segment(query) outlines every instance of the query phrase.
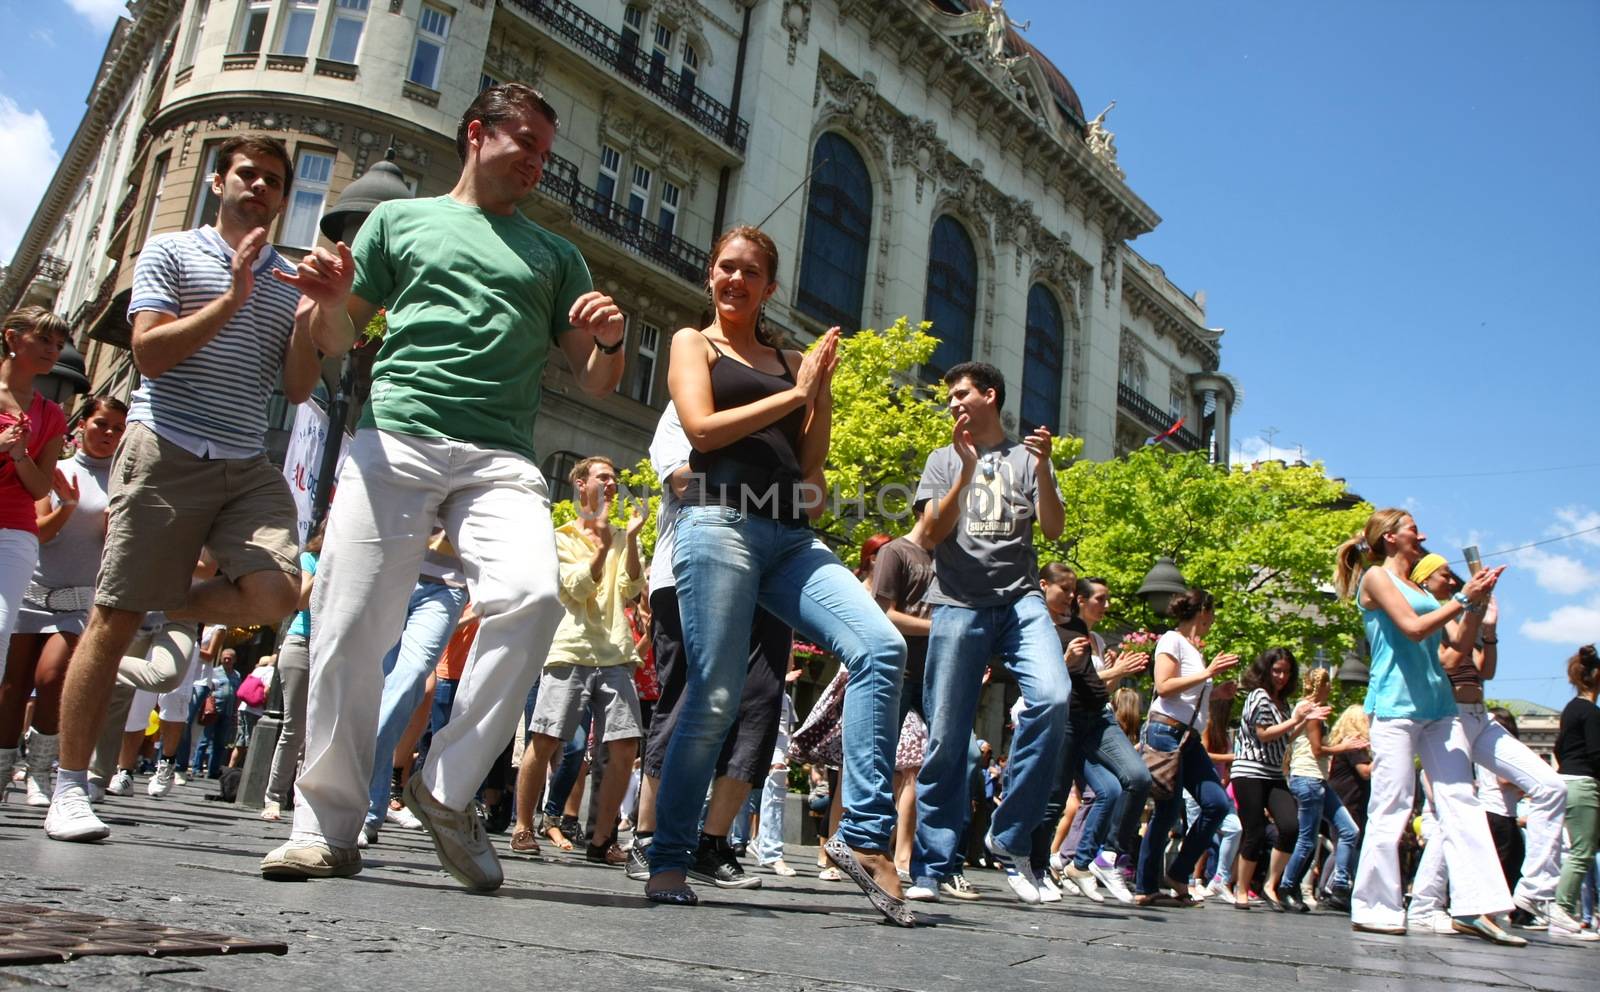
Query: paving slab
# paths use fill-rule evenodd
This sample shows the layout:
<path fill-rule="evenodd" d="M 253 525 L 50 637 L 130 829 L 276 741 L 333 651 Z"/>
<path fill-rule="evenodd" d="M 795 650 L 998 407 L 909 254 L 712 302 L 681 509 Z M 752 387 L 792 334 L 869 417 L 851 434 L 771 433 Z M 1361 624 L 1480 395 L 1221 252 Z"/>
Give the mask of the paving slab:
<path fill-rule="evenodd" d="M 802 875 L 788 880 L 763 872 L 761 889 L 730 892 L 699 885 L 702 904 L 693 909 L 654 905 L 620 871 L 547 849 L 541 858 L 505 858 L 507 884 L 492 896 L 465 892 L 441 871 L 424 834 L 387 828 L 356 879 L 293 883 L 266 883 L 255 870 L 261 855 L 287 837 L 289 826 L 207 798 L 213 785 L 193 783 L 158 801 L 142 794 L 108 801 L 100 808 L 114 835 L 103 845 L 72 845 L 48 841 L 41 831 L 42 812 L 13 801 L 0 806 L 0 899 L 285 943 L 289 954 L 160 961 L 132 956 L 83 959 L 58 964 L 0 967 L 0 988 L 230 990 L 358 988 L 465 989 L 535 985 L 555 989 L 820 991 L 876 989 L 959 992 L 982 988 L 1084 987 L 1106 992 L 1180 986 L 1187 992 L 1279 992 L 1294 985 L 1379 992 L 1576 992 L 1596 988 L 1600 947 L 1556 942 L 1536 933 L 1528 950 L 1500 949 L 1468 938 L 1388 937 L 1352 934 L 1347 918 L 1332 914 L 1241 913 L 1221 903 L 1200 909 L 1155 911 L 1068 897 L 1058 906 L 1022 907 L 994 871 L 970 873 L 984 900 L 918 905 L 923 926 L 909 931 L 882 925 L 854 886 L 817 879 L 814 848 L 789 849 L 788 860 Z"/>

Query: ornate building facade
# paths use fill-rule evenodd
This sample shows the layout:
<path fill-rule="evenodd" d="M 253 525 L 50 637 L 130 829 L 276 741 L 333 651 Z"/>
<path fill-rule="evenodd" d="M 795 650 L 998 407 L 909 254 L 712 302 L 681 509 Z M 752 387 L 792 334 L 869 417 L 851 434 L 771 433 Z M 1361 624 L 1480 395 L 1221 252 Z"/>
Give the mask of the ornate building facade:
<path fill-rule="evenodd" d="M 1220 370 L 1220 331 L 1206 327 L 1204 308 L 1128 245 L 1160 219 L 1129 187 L 1103 114 L 1088 120 L 1068 79 L 985 0 L 135 0 L 112 36 L 84 118 L 5 278 L 0 304 L 29 297 L 51 303 L 80 333 L 97 390 L 125 393 L 133 384 L 125 309 L 137 254 L 147 236 L 207 222 L 217 209 L 207 184 L 219 142 L 246 130 L 282 137 L 296 162 L 296 182 L 272 240 L 291 256 L 314 245 L 321 213 L 389 147 L 418 196 L 445 194 L 458 172 L 453 136 L 460 113 L 485 84 L 516 79 L 540 87 L 563 118 L 553 157 L 524 211 L 580 246 L 597 281 L 629 311 L 628 367 L 618 394 L 597 402 L 580 396 L 555 357 L 535 444 L 555 478 L 573 457 L 601 451 L 628 463 L 641 456 L 666 395 L 665 360 L 669 335 L 704 318 L 707 250 L 717 231 L 734 223 L 761 224 L 781 250 L 780 286 L 768 318 L 801 343 L 829 326 L 880 327 L 902 315 L 931 320 L 942 342 L 923 378 L 970 357 L 995 363 L 1009 378 L 1006 423 L 1014 432 L 1038 424 L 1084 437 L 1088 458 L 1110 458 L 1185 420 L 1162 444 L 1227 456 L 1235 386 Z"/>

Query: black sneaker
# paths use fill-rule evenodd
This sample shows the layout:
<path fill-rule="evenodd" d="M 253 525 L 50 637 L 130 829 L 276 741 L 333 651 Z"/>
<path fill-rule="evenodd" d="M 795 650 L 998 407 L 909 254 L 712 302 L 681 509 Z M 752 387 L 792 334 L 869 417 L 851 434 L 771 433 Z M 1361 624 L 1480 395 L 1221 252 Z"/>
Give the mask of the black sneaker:
<path fill-rule="evenodd" d="M 627 878 L 636 881 L 648 881 L 650 874 L 650 870 L 648 858 L 648 843 L 641 843 L 636 839 L 627 850 L 627 859 L 625 865 L 625 873 Z"/>
<path fill-rule="evenodd" d="M 709 843 L 710 838 L 704 838 L 696 852 L 694 862 L 688 870 L 689 877 L 710 883 L 720 888 L 739 889 L 760 887 L 762 878 L 745 872 L 725 838 L 719 838 Z"/>

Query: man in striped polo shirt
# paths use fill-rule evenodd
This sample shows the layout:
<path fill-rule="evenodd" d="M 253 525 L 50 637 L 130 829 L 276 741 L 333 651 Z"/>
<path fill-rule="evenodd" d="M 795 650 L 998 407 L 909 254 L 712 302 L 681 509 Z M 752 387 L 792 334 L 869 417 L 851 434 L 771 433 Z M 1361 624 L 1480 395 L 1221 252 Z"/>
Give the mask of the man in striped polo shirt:
<path fill-rule="evenodd" d="M 557 115 L 541 94 L 524 84 L 487 87 L 468 107 L 457 130 L 457 152 L 464 165 L 456 186 L 445 196 L 381 203 L 365 222 L 353 247 L 319 248 L 301 262 L 296 281 L 307 295 L 312 333 L 325 353 L 344 354 L 379 306 L 387 306 L 387 331 L 373 371 L 373 386 L 334 499 L 315 586 L 304 767 L 297 781 L 293 834 L 260 862 L 263 876 L 282 878 L 351 876 L 363 867 L 356 844 L 366 811 L 383 682 L 382 659 L 398 631 L 436 518 L 463 560 L 471 600 L 481 621 L 473 655 L 460 680 L 449 724 L 432 741 L 425 768 L 407 784 L 403 799 L 431 835 L 442 863 L 461 884 L 481 892 L 498 888 L 504 877 L 472 800 L 510 736 L 562 617 L 548 489 L 531 446 L 543 372 L 553 346 L 560 348 L 580 388 L 597 397 L 612 393 L 623 371 L 624 316 L 609 297 L 593 290 L 588 267 L 575 246 L 525 217 L 517 207 L 539 181 L 556 133 Z"/>
<path fill-rule="evenodd" d="M 295 609 L 299 590 L 295 507 L 285 481 L 265 455 L 266 406 L 281 371 L 283 393 L 291 404 L 309 399 L 321 369 L 308 329 L 295 326 L 299 291 L 280 280 L 295 269 L 269 245 L 268 227 L 282 210 L 293 174 L 288 151 L 277 139 L 242 135 L 221 144 L 211 191 L 221 199 L 216 225 L 153 237 L 139 253 L 129 311 L 134 361 L 142 376 L 112 470 L 106 541 L 93 610 L 70 664 L 63 697 L 58 782 L 44 830 L 54 840 L 84 841 L 105 838 L 111 831 L 94 813 L 86 792 L 86 773 L 121 658 L 148 612 L 164 611 L 173 619 L 199 618 L 228 625 L 274 623 Z M 221 572 L 214 579 L 190 581 L 203 547 L 209 550 Z"/>

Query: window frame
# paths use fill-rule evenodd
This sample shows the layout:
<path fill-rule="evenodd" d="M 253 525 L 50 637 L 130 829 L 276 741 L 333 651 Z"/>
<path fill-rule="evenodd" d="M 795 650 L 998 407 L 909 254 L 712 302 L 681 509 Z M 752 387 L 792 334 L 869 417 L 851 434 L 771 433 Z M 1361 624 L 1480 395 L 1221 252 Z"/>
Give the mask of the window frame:
<path fill-rule="evenodd" d="M 595 189 L 598 197 L 596 208 L 608 217 L 616 210 L 618 193 L 620 186 L 620 176 L 622 161 L 622 152 L 611 144 L 601 144 Z"/>
<path fill-rule="evenodd" d="M 331 61 L 340 62 L 347 64 L 356 64 L 359 60 L 363 44 L 366 38 L 365 30 L 370 12 L 370 0 L 333 0 L 333 5 L 330 9 L 323 48 L 323 57 Z M 334 48 L 339 28 L 342 23 L 356 23 L 355 45 L 349 59 L 342 59 L 335 56 Z M 346 2 L 358 2 L 364 4 L 359 9 L 347 7 Z"/>
<path fill-rule="evenodd" d="M 419 9 L 405 81 L 433 90 L 438 90 L 454 15 L 440 6 L 430 3 L 423 3 Z M 432 64 L 431 79 L 425 80 L 417 78 L 418 56 L 424 43 L 437 49 Z M 426 26 L 425 22 L 429 14 L 442 19 L 442 33 Z"/>
<path fill-rule="evenodd" d="M 141 246 L 148 240 L 164 195 L 167 175 L 170 168 L 172 153 L 170 149 L 156 156 L 151 168 L 150 177 L 147 185 L 151 192 L 145 203 L 139 236 L 135 243 Z"/>
<path fill-rule="evenodd" d="M 1026 306 L 1023 372 L 1019 421 L 1023 433 L 1028 433 L 1037 427 L 1044 426 L 1054 435 L 1060 435 L 1060 420 L 1066 368 L 1066 325 L 1065 310 L 1055 292 L 1044 283 L 1036 281 L 1030 285 Z M 1037 319 L 1045 310 L 1054 321 L 1054 337 L 1047 342 L 1041 340 L 1049 335 L 1050 329 Z M 1029 415 L 1040 412 L 1038 407 L 1048 403 L 1048 420 L 1041 420 Z M 1046 369 L 1053 370 L 1047 381 L 1041 377 Z M 1044 353 L 1052 344 L 1054 354 Z"/>
<path fill-rule="evenodd" d="M 972 359 L 976 335 L 980 262 L 976 241 L 966 226 L 953 214 L 946 212 L 936 217 L 930 233 L 923 319 L 934 321 L 933 333 L 941 342 L 922 368 L 924 381 L 938 381 L 951 367 Z M 952 337 L 948 322 L 943 330 L 935 319 L 936 298 L 941 306 L 960 308 L 967 321 L 958 339 Z M 946 232 L 945 249 L 964 247 L 971 260 L 940 257 L 941 232 Z M 954 293 L 970 287 L 970 303 L 956 299 Z M 962 280 L 964 267 L 970 271 L 970 284 Z M 950 231 L 960 236 L 958 242 L 947 236 Z"/>
<path fill-rule="evenodd" d="M 240 6 L 239 20 L 233 34 L 233 43 L 230 47 L 230 54 L 260 54 L 267 43 L 267 28 L 270 22 L 274 0 L 246 0 Z M 254 48 L 246 47 L 251 31 L 250 25 L 257 14 L 261 15 L 260 34 L 256 39 Z"/>
<path fill-rule="evenodd" d="M 855 332 L 863 326 L 876 197 L 873 176 L 859 148 L 840 131 L 827 130 L 813 141 L 799 272 L 793 301 L 796 308 L 819 321 Z M 826 149 L 830 157 L 825 163 L 821 158 Z"/>
<path fill-rule="evenodd" d="M 664 178 L 658 200 L 656 225 L 665 237 L 677 236 L 677 225 L 680 215 L 682 195 L 682 188 L 671 181 Z"/>
<path fill-rule="evenodd" d="M 274 31 L 275 37 L 272 54 L 303 58 L 309 56 L 312 49 L 320 0 L 285 0 Z M 305 33 L 303 45 L 297 52 L 288 49 L 288 35 L 297 18 L 304 17 L 308 12 L 310 19 L 305 25 Z"/>
<path fill-rule="evenodd" d="M 188 29 L 175 68 L 179 71 L 190 68 L 194 65 L 199 46 L 208 18 L 211 0 L 198 0 L 189 22 Z"/>
<path fill-rule="evenodd" d="M 647 406 L 653 406 L 655 384 L 658 376 L 661 333 L 660 325 L 641 321 L 636 341 L 633 376 L 627 393 L 631 398 Z M 653 337 L 653 341 L 646 345 L 647 339 Z"/>
<path fill-rule="evenodd" d="M 300 146 L 295 149 L 295 180 L 289 191 L 279 228 L 279 243 L 285 247 L 309 250 L 315 246 L 320 229 L 320 221 L 329 206 L 332 180 L 337 164 L 337 154 L 335 150 L 312 146 Z M 320 202 L 310 228 L 311 234 L 309 243 L 302 243 L 290 239 L 290 226 L 294 218 L 300 196 L 320 191 Z M 315 179 L 306 162 L 306 156 L 317 156 L 327 161 L 327 179 Z"/>
<path fill-rule="evenodd" d="M 206 224 L 215 224 L 216 213 L 220 208 L 220 197 L 212 192 L 212 178 L 216 172 L 218 152 L 222 143 L 221 139 L 208 143 L 203 147 L 201 155 L 202 163 L 194 196 L 191 200 L 186 216 L 185 230 L 197 228 Z M 211 214 L 209 221 L 205 216 L 209 207 Z"/>

